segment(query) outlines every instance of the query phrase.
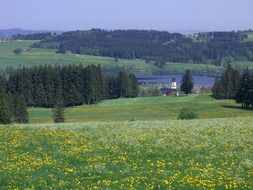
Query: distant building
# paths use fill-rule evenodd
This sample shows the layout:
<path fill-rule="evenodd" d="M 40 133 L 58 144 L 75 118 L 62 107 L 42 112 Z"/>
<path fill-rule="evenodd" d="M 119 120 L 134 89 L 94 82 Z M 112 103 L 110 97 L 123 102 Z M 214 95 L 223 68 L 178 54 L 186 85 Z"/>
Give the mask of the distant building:
<path fill-rule="evenodd" d="M 29 48 L 24 48 L 23 47 L 22 52 L 30 52 L 32 50 Z"/>
<path fill-rule="evenodd" d="M 164 95 L 167 96 L 175 95 L 178 96 L 179 94 L 177 90 L 177 83 L 175 78 L 173 78 L 170 85 L 168 86 L 170 87 L 166 89 Z"/>
<path fill-rule="evenodd" d="M 177 89 L 177 83 L 175 78 L 173 78 L 171 84 L 170 89 L 178 90 Z"/>

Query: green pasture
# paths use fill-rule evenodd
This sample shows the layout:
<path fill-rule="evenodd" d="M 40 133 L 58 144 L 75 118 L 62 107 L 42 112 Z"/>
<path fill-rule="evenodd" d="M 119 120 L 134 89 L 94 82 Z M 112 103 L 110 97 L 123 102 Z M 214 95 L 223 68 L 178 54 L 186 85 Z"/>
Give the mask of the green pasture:
<path fill-rule="evenodd" d="M 225 69 L 223 67 L 217 66 L 210 64 L 201 64 L 183 63 L 179 63 L 167 62 L 162 69 L 157 67 L 150 63 L 145 63 L 145 60 L 135 59 L 119 59 L 118 62 L 115 62 L 114 58 L 107 57 L 73 54 L 69 52 L 65 54 L 58 54 L 54 52 L 57 50 L 51 49 L 31 48 L 31 52 L 24 52 L 20 55 L 15 55 L 13 52 L 14 49 L 19 48 L 29 48 L 35 41 L 24 40 L 26 41 L 11 41 L 7 43 L 0 43 L 0 69 L 15 68 L 24 66 L 28 67 L 42 65 L 58 65 L 79 64 L 88 65 L 92 64 L 96 65 L 100 64 L 104 69 L 113 73 L 119 70 L 124 69 L 137 74 L 157 74 L 161 73 L 165 74 L 172 73 L 177 73 L 182 74 L 186 69 L 190 69 L 195 75 L 206 75 L 215 76 L 220 73 Z M 246 67 L 253 68 L 253 62 L 234 62 L 231 64 L 239 69 L 245 69 Z"/>
<path fill-rule="evenodd" d="M 31 52 L 24 52 L 20 55 L 15 55 L 13 52 L 14 49 L 19 48 L 27 48 L 31 45 L 37 41 L 11 41 L 7 43 L 0 43 L 0 69 L 11 67 L 15 68 L 24 66 L 29 67 L 39 65 L 58 65 L 79 64 L 88 65 L 92 64 L 96 65 L 100 64 L 104 68 L 110 70 L 114 70 L 125 69 L 133 72 L 140 73 L 150 73 L 155 72 L 160 69 L 151 64 L 146 64 L 143 60 L 131 59 L 121 59 L 117 62 L 114 61 L 114 58 L 97 56 L 82 55 L 69 53 L 63 54 L 58 54 L 54 52 L 57 50 L 49 49 L 31 48 Z"/>
<path fill-rule="evenodd" d="M 214 75 L 223 71 L 223 68 L 219 66 L 217 66 L 210 64 L 201 64 L 185 63 L 181 63 L 167 62 L 164 67 L 163 69 L 167 72 L 172 73 L 182 73 L 186 70 L 188 69 L 192 71 L 192 73 L 198 75 L 198 74 L 203 75 Z M 253 67 L 253 62 L 252 65 Z"/>
<path fill-rule="evenodd" d="M 181 108 L 191 108 L 198 114 L 200 118 L 223 118 L 228 117 L 249 116 L 253 116 L 253 110 L 245 110 L 241 109 L 239 104 L 237 104 L 232 100 L 219 100 L 213 99 L 210 95 L 204 94 L 202 95 L 194 95 L 178 97 L 149 97 L 125 99 L 106 100 L 94 105 L 86 105 L 68 108 L 65 111 L 66 122 L 92 122 L 97 121 L 101 122 L 106 121 L 145 121 L 168 120 L 176 120 Z M 29 108 L 30 122 L 35 123 L 53 122 L 51 109 L 41 108 Z"/>

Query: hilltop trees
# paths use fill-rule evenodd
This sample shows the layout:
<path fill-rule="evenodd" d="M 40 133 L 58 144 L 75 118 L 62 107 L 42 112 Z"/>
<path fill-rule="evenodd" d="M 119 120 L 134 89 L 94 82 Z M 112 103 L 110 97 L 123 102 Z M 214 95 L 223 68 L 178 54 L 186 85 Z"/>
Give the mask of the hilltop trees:
<path fill-rule="evenodd" d="M 20 34 L 15 35 L 11 38 L 14 40 L 44 40 L 49 39 L 53 37 L 53 34 L 50 32 L 44 32 L 40 33 L 37 33 L 24 35 Z"/>
<path fill-rule="evenodd" d="M 141 30 L 121 30 L 109 31 L 98 29 L 94 29 L 86 31 L 79 31 L 67 32 L 47 38 L 42 38 L 43 40 L 33 45 L 34 47 L 47 48 L 56 48 L 60 52 L 71 51 L 72 53 L 105 56 L 122 59 L 120 58 L 144 59 L 162 69 L 167 61 L 176 62 L 203 63 L 210 63 L 218 65 L 225 64 L 231 60 L 245 60 L 252 61 L 253 42 L 243 40 L 248 37 L 247 34 L 242 32 L 206 32 L 197 34 L 196 37 L 190 36 L 190 37 L 177 33 Z"/>
<path fill-rule="evenodd" d="M 182 78 L 181 83 L 180 90 L 184 92 L 185 94 L 189 94 L 191 93 L 194 86 L 193 79 L 192 75 L 190 70 L 187 69 L 184 74 Z"/>

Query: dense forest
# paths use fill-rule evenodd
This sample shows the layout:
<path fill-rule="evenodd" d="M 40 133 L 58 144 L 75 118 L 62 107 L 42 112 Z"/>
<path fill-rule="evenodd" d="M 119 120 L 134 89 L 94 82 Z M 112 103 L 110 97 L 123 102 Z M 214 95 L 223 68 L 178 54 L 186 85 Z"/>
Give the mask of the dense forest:
<path fill-rule="evenodd" d="M 62 67 L 58 66 L 53 67 L 49 66 L 44 66 L 18 69 L 12 72 L 8 78 L 3 81 L 5 92 L 13 95 L 14 96 L 24 96 L 27 106 L 42 107 L 54 107 L 57 102 L 63 102 L 64 106 L 73 106 L 85 104 L 92 104 L 104 99 L 109 99 L 123 97 L 137 97 L 137 81 L 135 75 L 122 71 L 114 76 L 105 76 L 99 66 L 90 65 L 86 67 L 70 65 Z"/>
<path fill-rule="evenodd" d="M 232 99 L 236 100 L 237 103 L 241 103 L 242 107 L 245 108 L 253 108 L 253 72 L 248 69 L 244 70 L 241 74 L 240 72 L 229 65 L 226 70 L 224 74 L 220 77 L 216 79 L 215 83 L 212 89 L 213 95 L 214 98 L 219 99 Z"/>
<path fill-rule="evenodd" d="M 163 68 L 165 61 L 197 63 L 209 63 L 219 65 L 223 62 L 229 63 L 234 60 L 253 61 L 253 41 L 244 41 L 248 36 L 243 32 L 213 32 L 199 33 L 195 35 L 189 36 L 177 33 L 141 30 L 121 30 L 109 31 L 98 29 L 94 29 L 86 31 L 80 31 L 68 32 L 58 35 L 54 35 L 43 37 L 40 42 L 34 44 L 33 47 L 48 48 L 56 48 L 58 53 L 64 53 L 67 51 L 71 51 L 72 53 L 105 56 L 120 58 L 132 58 L 145 59 L 147 63 L 149 62 Z"/>
<path fill-rule="evenodd" d="M 51 32 L 41 32 L 43 33 L 39 33 L 27 34 L 28 35 L 19 34 L 15 35 L 11 38 L 14 40 L 44 40 L 51 39 L 54 35 L 55 37 L 56 33 L 52 34 Z"/>
<path fill-rule="evenodd" d="M 16 95 L 9 93 L 6 92 L 6 88 L 7 82 L 6 78 L 0 75 L 0 124 L 8 124 L 12 122 L 21 123 L 27 123 L 29 118 L 28 119 L 28 115 L 25 99 L 23 95 Z"/>

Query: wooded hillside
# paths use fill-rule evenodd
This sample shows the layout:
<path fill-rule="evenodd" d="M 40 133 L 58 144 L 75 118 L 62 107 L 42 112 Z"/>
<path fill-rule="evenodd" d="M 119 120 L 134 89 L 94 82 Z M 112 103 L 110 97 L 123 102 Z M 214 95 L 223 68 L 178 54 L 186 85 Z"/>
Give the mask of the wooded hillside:
<path fill-rule="evenodd" d="M 253 42 L 245 40 L 248 36 L 242 32 L 213 32 L 201 33 L 191 36 L 186 36 L 182 34 L 165 32 L 140 30 L 121 30 L 109 31 L 98 29 L 94 29 L 87 31 L 81 31 L 67 32 L 60 35 L 53 35 L 49 38 L 47 37 L 40 42 L 33 45 L 33 47 L 48 48 L 57 48 L 59 53 L 64 53 L 69 50 L 73 53 L 93 55 L 106 56 L 118 58 L 132 58 L 145 59 L 147 63 L 150 61 L 162 68 L 166 61 L 178 62 L 201 63 L 211 63 L 216 65 L 220 65 L 223 62 L 229 63 L 235 60 L 246 61 L 253 61 Z"/>

